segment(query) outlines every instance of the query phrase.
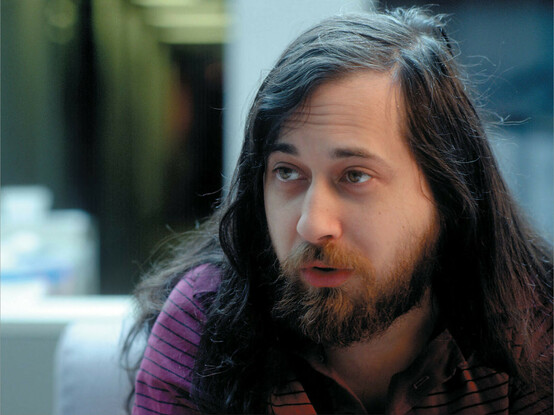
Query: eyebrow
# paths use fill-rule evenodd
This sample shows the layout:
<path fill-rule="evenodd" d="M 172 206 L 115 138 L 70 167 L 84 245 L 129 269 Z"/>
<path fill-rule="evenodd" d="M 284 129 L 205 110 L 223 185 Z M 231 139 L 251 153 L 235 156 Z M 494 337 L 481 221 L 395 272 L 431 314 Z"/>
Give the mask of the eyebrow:
<path fill-rule="evenodd" d="M 344 147 L 342 148 L 337 148 L 331 151 L 330 155 L 331 159 L 361 158 L 375 162 L 384 168 L 390 171 L 391 169 L 390 165 L 383 158 L 360 147 Z M 291 144 L 282 142 L 272 144 L 269 154 L 276 152 L 280 152 L 291 155 L 298 156 L 299 152 L 295 146 Z"/>
<path fill-rule="evenodd" d="M 276 142 L 278 143 L 273 143 L 271 147 L 270 146 L 269 154 L 276 152 L 281 152 L 286 154 L 295 155 L 295 156 L 299 154 L 298 151 L 294 145 L 286 143 L 280 142 Z"/>
<path fill-rule="evenodd" d="M 360 158 L 369 159 L 380 159 L 380 157 L 368 152 L 364 149 L 356 147 L 349 147 L 347 148 L 337 148 L 331 152 L 331 158 L 336 159 L 356 157 Z"/>

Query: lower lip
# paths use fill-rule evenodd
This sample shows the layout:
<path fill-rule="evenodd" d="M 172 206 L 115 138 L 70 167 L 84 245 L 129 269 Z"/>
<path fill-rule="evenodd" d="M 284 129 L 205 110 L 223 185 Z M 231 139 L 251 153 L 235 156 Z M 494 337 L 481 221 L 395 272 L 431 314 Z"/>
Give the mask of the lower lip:
<path fill-rule="evenodd" d="M 332 271 L 322 271 L 316 268 L 305 268 L 301 270 L 301 273 L 307 283 L 315 287 L 336 287 L 342 285 L 352 274 L 352 270 L 342 270 L 340 269 Z"/>

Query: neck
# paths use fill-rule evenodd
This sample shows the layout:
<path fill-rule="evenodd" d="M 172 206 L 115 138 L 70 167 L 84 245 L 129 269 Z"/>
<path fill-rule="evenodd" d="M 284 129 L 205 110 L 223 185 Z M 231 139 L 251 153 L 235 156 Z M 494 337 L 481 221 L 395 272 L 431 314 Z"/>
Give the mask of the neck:
<path fill-rule="evenodd" d="M 382 334 L 374 338 L 342 348 L 330 347 L 325 349 L 327 360 L 327 367 L 336 373 L 360 400 L 370 413 L 384 411 L 388 389 L 392 376 L 406 369 L 424 348 L 430 337 L 434 326 L 430 292 L 427 291 L 420 306 L 411 310 L 399 318 Z"/>

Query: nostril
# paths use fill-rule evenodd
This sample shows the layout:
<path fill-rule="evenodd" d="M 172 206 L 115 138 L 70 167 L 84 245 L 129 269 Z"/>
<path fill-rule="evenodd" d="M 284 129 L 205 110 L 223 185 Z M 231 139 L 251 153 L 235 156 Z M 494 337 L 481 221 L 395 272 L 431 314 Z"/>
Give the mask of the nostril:
<path fill-rule="evenodd" d="M 333 199 L 333 195 L 330 190 L 324 187 L 325 183 L 318 184 L 314 181 L 311 188 L 305 195 L 296 228 L 299 235 L 302 239 L 313 244 L 321 244 L 341 236 L 342 228 L 336 207 L 337 200 Z"/>

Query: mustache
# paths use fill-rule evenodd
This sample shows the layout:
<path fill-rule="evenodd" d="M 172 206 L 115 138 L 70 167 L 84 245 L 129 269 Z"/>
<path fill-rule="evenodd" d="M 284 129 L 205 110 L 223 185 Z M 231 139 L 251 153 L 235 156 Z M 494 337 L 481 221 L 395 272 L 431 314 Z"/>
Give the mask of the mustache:
<path fill-rule="evenodd" d="M 329 242 L 321 245 L 317 245 L 307 242 L 303 242 L 292 250 L 282 263 L 281 267 L 284 273 L 290 275 L 297 274 L 300 269 L 306 264 L 315 261 L 321 261 L 330 268 L 347 269 L 351 269 L 355 271 L 369 272 L 373 272 L 373 267 L 370 261 L 360 252 L 357 249 L 334 242 Z"/>

